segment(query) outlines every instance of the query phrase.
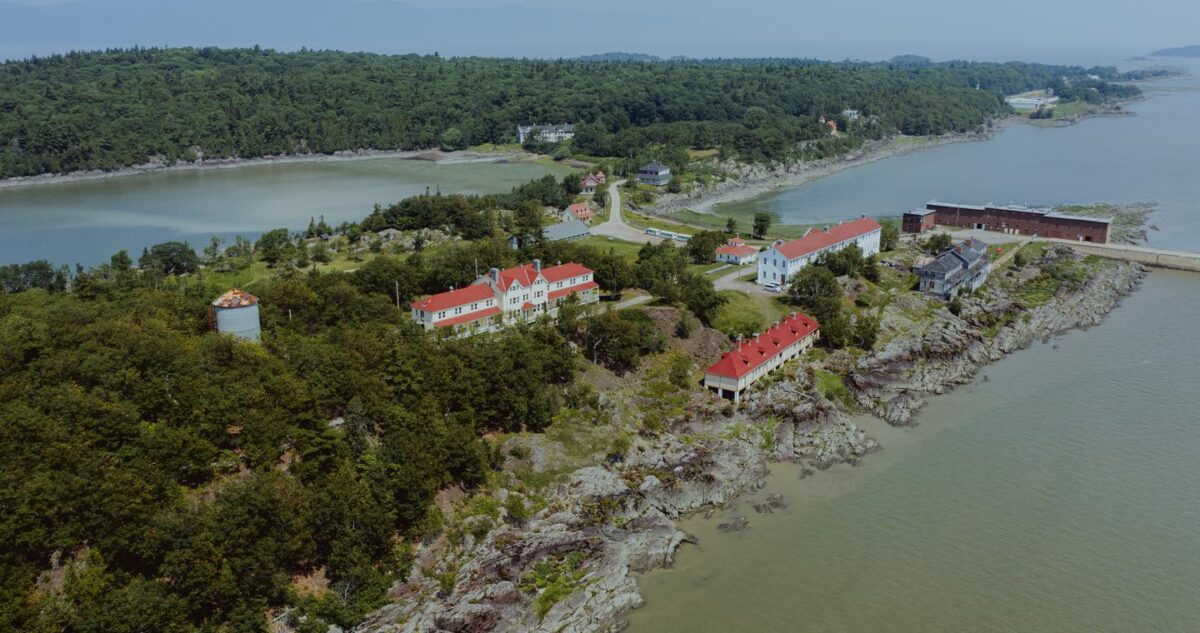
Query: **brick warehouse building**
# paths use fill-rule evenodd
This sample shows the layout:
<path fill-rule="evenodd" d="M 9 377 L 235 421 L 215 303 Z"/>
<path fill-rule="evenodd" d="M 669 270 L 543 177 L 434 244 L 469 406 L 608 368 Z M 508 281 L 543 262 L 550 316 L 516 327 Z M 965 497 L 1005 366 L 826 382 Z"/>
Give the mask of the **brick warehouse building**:
<path fill-rule="evenodd" d="M 939 202 L 934 201 L 927 204 L 925 210 L 906 212 L 903 218 L 903 227 L 906 232 L 918 233 L 931 228 L 934 224 L 986 230 L 1018 235 L 1038 235 L 1044 237 L 1102 243 L 1107 243 L 1109 239 L 1110 220 L 1106 219 L 1060 214 L 1046 210 L 1014 206 L 972 205 Z"/>

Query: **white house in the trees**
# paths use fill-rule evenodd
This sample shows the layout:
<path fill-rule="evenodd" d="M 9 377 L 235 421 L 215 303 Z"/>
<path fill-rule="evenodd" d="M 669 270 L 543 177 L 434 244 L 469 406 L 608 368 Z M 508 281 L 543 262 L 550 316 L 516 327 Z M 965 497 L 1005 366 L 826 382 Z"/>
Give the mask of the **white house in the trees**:
<path fill-rule="evenodd" d="M 824 253 L 838 251 L 856 243 L 866 257 L 880 252 L 881 225 L 873 219 L 864 216 L 855 220 L 841 223 L 825 230 L 810 230 L 801 238 L 789 241 L 778 240 L 758 257 L 757 283 L 761 285 L 773 284 L 786 285 L 793 275 Z"/>
<path fill-rule="evenodd" d="M 715 257 L 719 261 L 731 264 L 740 265 L 752 263 L 756 260 L 759 253 L 758 249 L 752 246 L 747 245 L 746 241 L 738 237 L 733 237 L 726 244 L 719 247 L 715 250 Z"/>
<path fill-rule="evenodd" d="M 595 303 L 599 297 L 593 271 L 578 263 L 569 263 L 543 268 L 539 259 L 529 264 L 506 269 L 493 268 L 485 275 L 481 276 L 470 286 L 422 298 L 412 304 L 412 318 L 426 329 L 452 328 L 463 334 L 498 330 L 511 323 L 532 321 L 544 313 L 556 318 L 560 304 L 574 294 L 581 304 Z"/>

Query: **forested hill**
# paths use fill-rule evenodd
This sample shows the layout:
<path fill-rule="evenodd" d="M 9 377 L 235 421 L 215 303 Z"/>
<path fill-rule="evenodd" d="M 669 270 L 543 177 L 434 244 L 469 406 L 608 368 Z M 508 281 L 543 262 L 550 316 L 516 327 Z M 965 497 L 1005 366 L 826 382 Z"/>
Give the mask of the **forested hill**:
<path fill-rule="evenodd" d="M 1047 87 L 1057 78 L 1093 74 L 1115 78 L 1115 69 L 955 62 L 919 66 L 768 59 L 648 62 L 600 62 L 394 56 L 329 51 L 285 53 L 256 49 L 120 49 L 35 59 L 0 64 L 0 177 L 112 168 L 165 160 L 332 151 L 361 148 L 389 149 L 460 148 L 479 143 L 512 141 L 517 123 L 566 122 L 582 123 L 574 148 L 582 153 L 622 155 L 650 143 L 724 148 L 747 160 L 787 158 L 798 142 L 824 133 L 816 120 L 852 107 L 869 116 L 872 133 L 933 134 L 974 129 L 1005 109 L 1000 95 Z"/>

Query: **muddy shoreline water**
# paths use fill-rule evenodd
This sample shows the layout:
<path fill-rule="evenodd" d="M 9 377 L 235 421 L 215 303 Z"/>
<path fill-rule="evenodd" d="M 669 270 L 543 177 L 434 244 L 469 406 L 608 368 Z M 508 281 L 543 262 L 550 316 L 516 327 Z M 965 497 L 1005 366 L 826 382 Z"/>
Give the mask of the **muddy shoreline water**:
<path fill-rule="evenodd" d="M 43 174 L 35 176 L 13 177 L 0 180 L 0 189 L 113 179 L 150 174 L 238 169 L 252 166 L 339 162 L 382 159 L 424 160 L 447 164 L 456 164 L 470 162 L 502 162 L 535 160 L 538 156 L 517 152 L 489 152 L 425 150 L 374 150 L 360 149 L 340 151 L 329 154 L 295 154 L 249 158 L 224 158 L 204 159 L 191 162 L 156 162 L 110 170 L 89 170 L 58 174 Z"/>

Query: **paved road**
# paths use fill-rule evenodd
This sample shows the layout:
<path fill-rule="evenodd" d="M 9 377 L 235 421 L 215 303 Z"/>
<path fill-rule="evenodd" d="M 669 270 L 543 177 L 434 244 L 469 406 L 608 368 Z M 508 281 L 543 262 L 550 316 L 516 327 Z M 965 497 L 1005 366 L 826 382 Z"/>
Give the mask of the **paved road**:
<path fill-rule="evenodd" d="M 755 264 L 736 267 L 714 280 L 714 286 L 716 290 L 732 290 L 755 293 L 768 294 L 763 288 L 754 282 L 744 281 L 741 278 L 756 272 L 757 268 Z"/>
<path fill-rule="evenodd" d="M 622 216 L 622 203 L 619 185 L 624 181 L 615 182 L 609 186 L 609 200 L 610 210 L 609 219 L 605 222 L 592 226 L 590 230 L 592 235 L 606 236 L 641 244 L 650 241 L 656 242 L 665 239 L 648 235 L 644 232 L 625 223 Z"/>

